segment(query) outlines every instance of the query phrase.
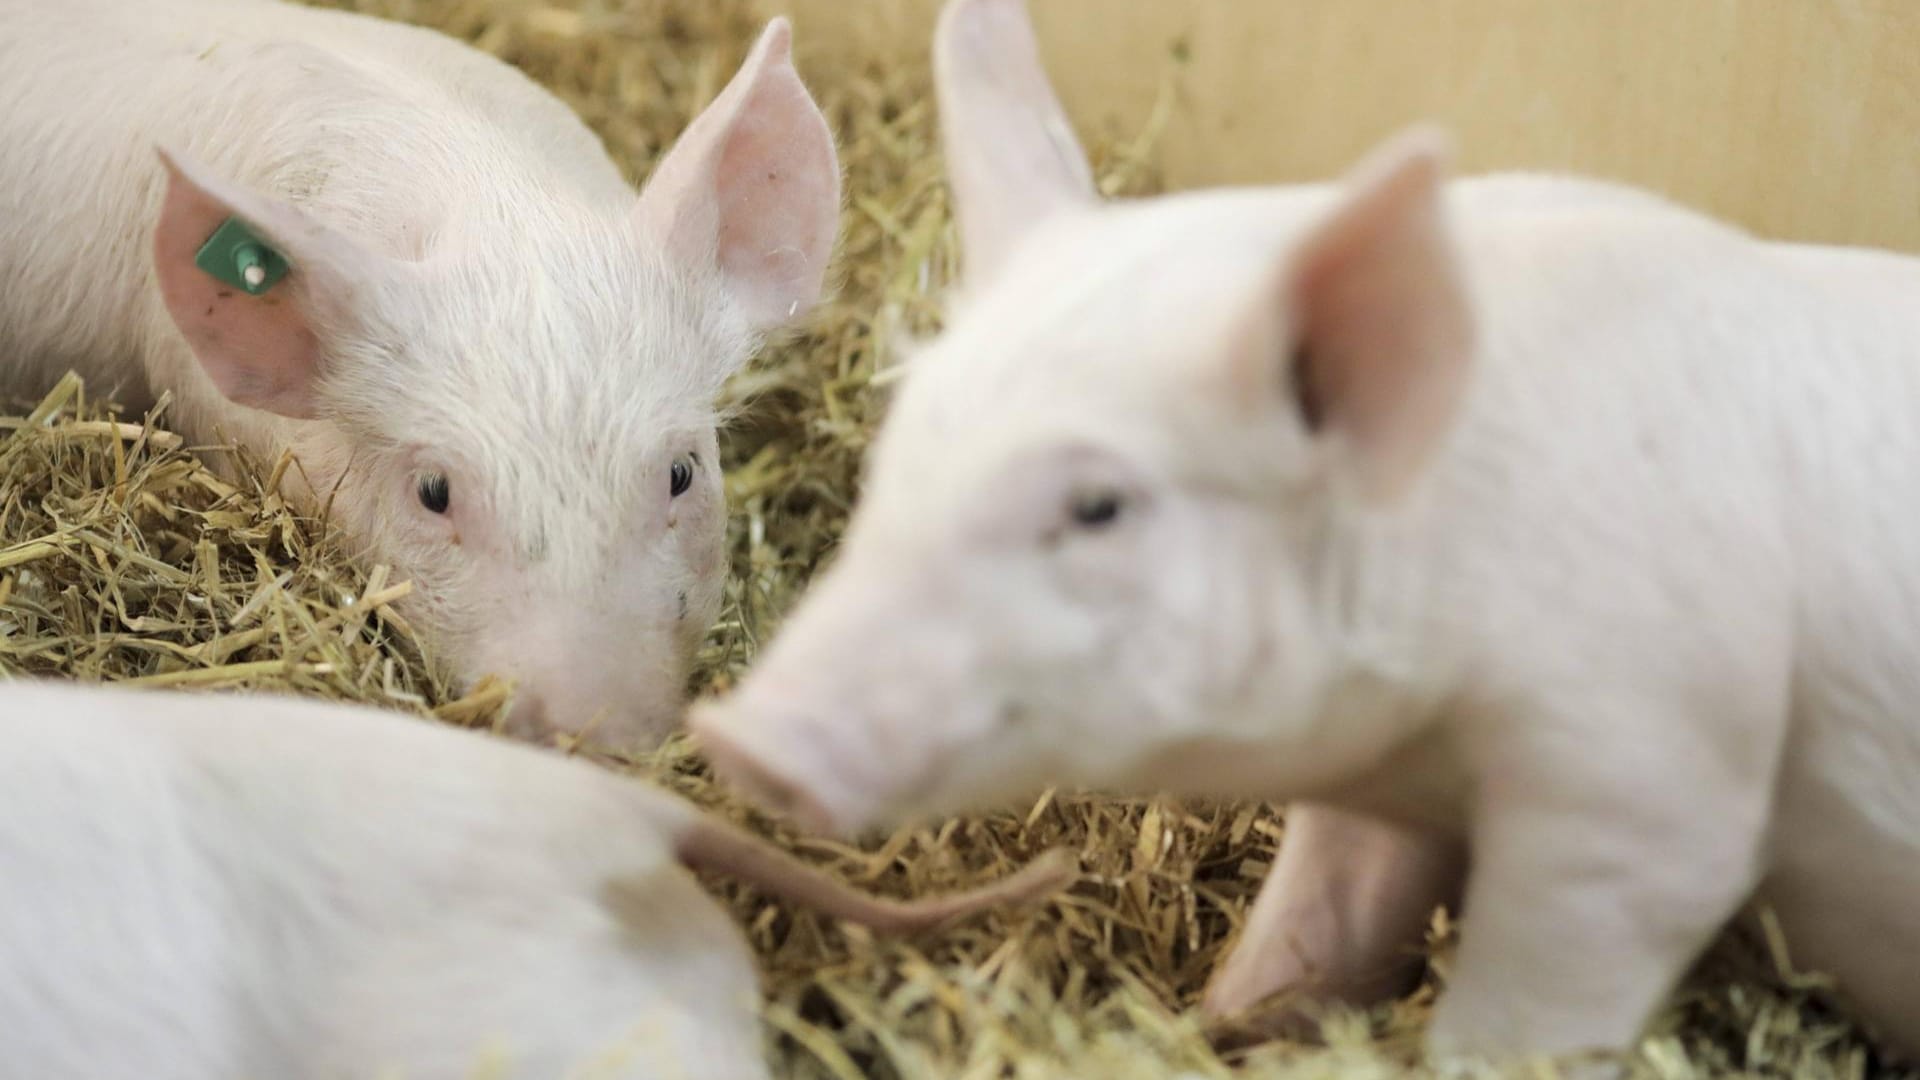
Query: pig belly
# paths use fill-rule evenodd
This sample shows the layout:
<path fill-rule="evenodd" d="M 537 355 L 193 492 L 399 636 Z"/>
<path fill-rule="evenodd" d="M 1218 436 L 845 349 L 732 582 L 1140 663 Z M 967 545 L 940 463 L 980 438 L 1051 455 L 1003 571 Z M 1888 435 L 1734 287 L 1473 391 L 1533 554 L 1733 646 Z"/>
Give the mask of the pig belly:
<path fill-rule="evenodd" d="M 1920 1050 L 1920 809 L 1915 756 L 1920 729 L 1909 713 L 1886 716 L 1899 719 L 1894 738 L 1864 725 L 1829 729 L 1818 737 L 1790 747 L 1782 782 L 1773 867 L 1760 893 L 1778 915 L 1796 968 L 1834 976 L 1846 1000 L 1892 1047 L 1909 1055 Z"/>
<path fill-rule="evenodd" d="M 1883 252 L 1800 245 L 1771 245 L 1768 249 L 1824 314 L 1816 351 L 1780 371 L 1783 428 L 1777 474 L 1784 481 L 1799 603 L 1791 728 L 1779 765 L 1770 874 L 1761 892 L 1780 916 L 1796 966 L 1833 975 L 1858 1011 L 1908 1054 L 1920 1049 L 1920 517 L 1909 497 L 1920 483 L 1920 305 L 1920 261 Z"/>

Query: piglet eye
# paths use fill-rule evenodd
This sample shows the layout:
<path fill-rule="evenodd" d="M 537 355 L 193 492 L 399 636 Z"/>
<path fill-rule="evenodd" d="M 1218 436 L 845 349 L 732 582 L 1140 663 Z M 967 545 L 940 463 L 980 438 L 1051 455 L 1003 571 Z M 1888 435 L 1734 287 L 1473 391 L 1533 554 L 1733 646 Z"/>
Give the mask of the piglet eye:
<path fill-rule="evenodd" d="M 1093 490 L 1074 495 L 1069 507 L 1070 516 L 1077 526 L 1088 529 L 1098 529 L 1109 525 L 1119 516 L 1123 501 L 1119 494 L 1110 490 Z"/>
<path fill-rule="evenodd" d="M 432 473 L 419 477 L 417 489 L 418 497 L 423 507 L 435 514 L 443 514 L 447 512 L 450 502 L 450 488 L 447 478 L 442 474 Z"/>
<path fill-rule="evenodd" d="M 694 459 L 692 455 L 673 460 L 670 469 L 670 497 L 679 497 L 692 486 Z"/>

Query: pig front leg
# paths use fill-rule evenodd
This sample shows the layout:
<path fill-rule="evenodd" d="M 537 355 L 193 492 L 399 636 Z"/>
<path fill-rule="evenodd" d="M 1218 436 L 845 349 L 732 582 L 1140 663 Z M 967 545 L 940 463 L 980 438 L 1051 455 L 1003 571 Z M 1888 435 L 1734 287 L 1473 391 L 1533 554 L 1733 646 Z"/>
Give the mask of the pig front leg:
<path fill-rule="evenodd" d="M 1458 844 L 1324 805 L 1296 804 L 1289 808 L 1278 860 L 1255 901 L 1239 939 L 1207 989 L 1202 1009 L 1213 1018 L 1235 1016 L 1280 991 L 1300 991 L 1310 999 L 1363 1007 L 1405 993 L 1414 985 L 1421 967 L 1420 947 L 1434 907 L 1457 901 L 1463 865 Z M 1306 1017 L 1293 1007 L 1274 1021 L 1291 1034 Z"/>
<path fill-rule="evenodd" d="M 1698 723 L 1657 707 L 1623 710 L 1601 723 L 1573 725 L 1545 716 L 1492 733 L 1486 742 L 1502 748 L 1484 759 L 1470 834 L 1471 861 L 1454 969 L 1429 1031 L 1428 1050 L 1438 1063 L 1464 1057 L 1505 1059 L 1629 1050 L 1682 975 L 1749 895 L 1759 876 L 1779 738 L 1767 724 Z"/>

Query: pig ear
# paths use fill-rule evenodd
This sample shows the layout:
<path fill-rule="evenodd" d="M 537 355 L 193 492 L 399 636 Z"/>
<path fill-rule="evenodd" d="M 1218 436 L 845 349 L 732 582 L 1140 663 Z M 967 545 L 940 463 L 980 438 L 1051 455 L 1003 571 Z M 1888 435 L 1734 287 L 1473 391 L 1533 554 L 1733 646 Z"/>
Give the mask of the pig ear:
<path fill-rule="evenodd" d="M 970 277 L 991 274 L 1021 237 L 1039 221 L 1064 208 L 1094 203 L 1097 193 L 1088 163 L 1045 73 L 1024 0 L 949 0 L 937 27 L 933 57 L 948 177 Z"/>
<path fill-rule="evenodd" d="M 296 418 L 314 417 L 321 364 L 320 336 L 350 319 L 356 298 L 379 281 L 391 262 L 316 223 L 296 209 L 224 181 L 182 154 L 160 149 L 167 187 L 154 237 L 155 272 L 166 308 L 199 362 L 221 393 L 238 404 Z M 219 280 L 196 265 L 196 255 L 209 238 L 230 218 L 238 219 L 289 263 L 287 278 L 257 297 Z"/>
<path fill-rule="evenodd" d="M 1281 271 L 1282 307 L 1293 396 L 1308 431 L 1344 442 L 1365 496 L 1388 500 L 1401 492 L 1448 429 L 1465 384 L 1473 347 L 1473 318 L 1467 288 L 1449 236 L 1443 202 L 1450 143 L 1437 131 L 1418 128 L 1391 141 L 1357 169 L 1337 207 L 1311 230 Z M 1241 370 L 1235 394 L 1253 394 L 1261 385 L 1272 386 L 1272 340 L 1265 349 L 1237 351 Z M 1272 321 L 1272 293 L 1261 302 Z"/>
<path fill-rule="evenodd" d="M 715 268 L 756 330 L 783 325 L 819 300 L 838 225 L 841 184 L 831 132 L 790 61 L 790 23 L 778 17 L 767 26 L 743 66 L 715 100 L 693 122 L 654 173 L 641 196 L 638 211 L 647 232 L 695 268 Z"/>

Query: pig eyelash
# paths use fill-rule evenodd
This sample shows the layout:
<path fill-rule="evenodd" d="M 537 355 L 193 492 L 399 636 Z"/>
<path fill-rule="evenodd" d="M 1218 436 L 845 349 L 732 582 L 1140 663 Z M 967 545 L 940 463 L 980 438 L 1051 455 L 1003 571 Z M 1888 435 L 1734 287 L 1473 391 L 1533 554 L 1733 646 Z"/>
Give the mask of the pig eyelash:
<path fill-rule="evenodd" d="M 436 514 L 444 514 L 448 511 L 450 503 L 450 488 L 446 475 L 439 473 L 429 473 L 421 476 L 417 483 L 417 495 L 422 506 L 429 511 Z"/>
<path fill-rule="evenodd" d="M 670 498 L 676 498 L 686 492 L 691 486 L 694 468 L 698 462 L 697 455 L 689 453 L 683 457 L 675 459 L 670 466 L 669 486 Z"/>
<path fill-rule="evenodd" d="M 1076 493 L 1069 501 L 1068 512 L 1073 523 L 1079 528 L 1091 530 L 1101 529 L 1110 525 L 1119 517 L 1125 501 L 1118 492 L 1108 489 L 1098 489 Z"/>

